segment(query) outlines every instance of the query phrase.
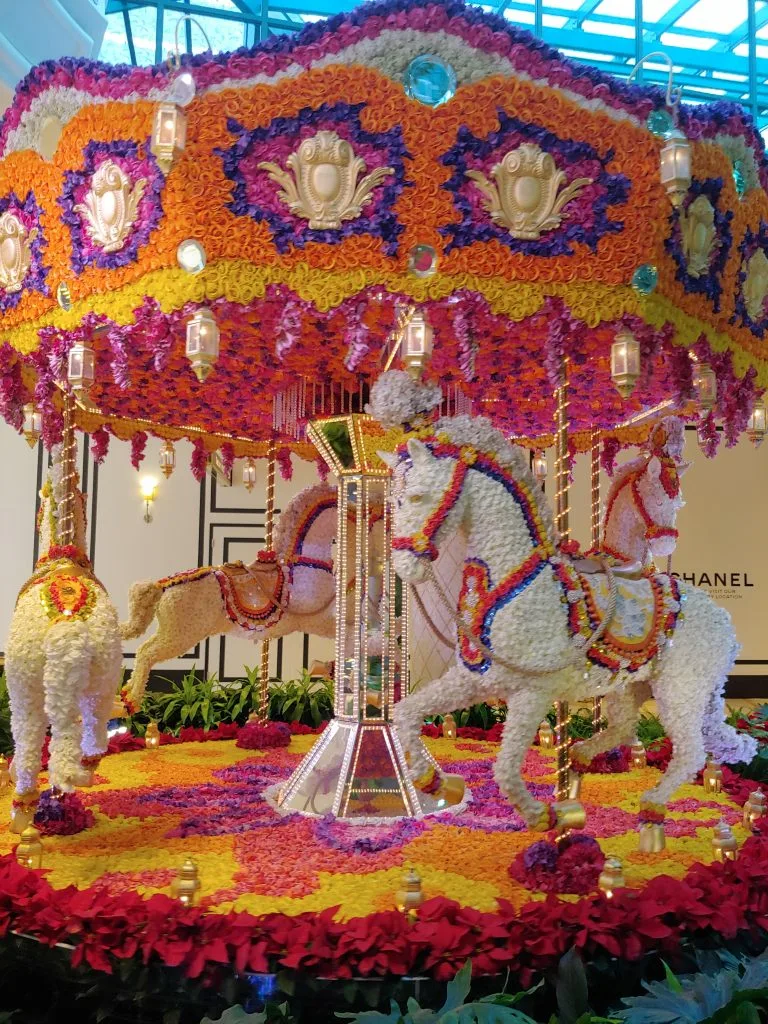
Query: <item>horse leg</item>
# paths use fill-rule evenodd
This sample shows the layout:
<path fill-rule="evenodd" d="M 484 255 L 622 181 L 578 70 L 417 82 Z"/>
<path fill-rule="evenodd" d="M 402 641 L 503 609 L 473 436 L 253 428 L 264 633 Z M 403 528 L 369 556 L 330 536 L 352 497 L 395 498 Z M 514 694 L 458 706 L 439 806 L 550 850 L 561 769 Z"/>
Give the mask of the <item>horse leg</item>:
<path fill-rule="evenodd" d="M 43 709 L 44 699 L 43 680 L 44 662 L 41 645 L 35 643 L 36 650 L 27 657 L 26 651 L 16 649 L 17 645 L 9 641 L 5 665 L 5 671 L 11 709 L 11 726 L 14 744 L 14 752 L 11 773 L 15 786 L 15 791 L 11 816 L 11 831 L 19 834 L 32 823 L 38 799 L 38 783 L 42 760 L 42 749 L 48 724 Z"/>
<path fill-rule="evenodd" d="M 522 764 L 539 725 L 556 696 L 549 689 L 524 686 L 509 695 L 507 699 L 507 716 L 502 735 L 501 747 L 496 759 L 494 775 L 501 792 L 519 812 L 531 829 L 546 831 L 555 825 L 554 814 L 549 805 L 536 800 L 529 791 L 522 777 Z"/>
<path fill-rule="evenodd" d="M 650 696 L 650 689 L 646 683 L 631 683 L 623 690 L 606 696 L 603 703 L 608 724 L 605 730 L 595 734 L 587 740 L 574 744 L 571 751 L 572 761 L 585 770 L 594 757 L 617 746 L 634 744 L 637 738 L 637 725 L 641 706 Z"/>
<path fill-rule="evenodd" d="M 659 674 L 650 682 L 658 705 L 659 715 L 673 744 L 673 756 L 660 782 L 641 797 L 641 805 L 651 805 L 652 809 L 662 809 L 680 785 L 692 780 L 705 763 L 704 729 L 705 717 L 713 693 L 731 662 L 733 650 L 733 632 L 729 615 L 700 590 L 687 590 L 688 602 L 684 619 L 679 622 L 672 641 L 663 652 Z"/>
<path fill-rule="evenodd" d="M 46 637 L 44 646 L 46 658 L 43 682 L 45 693 L 45 711 L 51 726 L 49 781 L 51 786 L 63 791 L 71 791 L 80 772 L 82 730 L 80 720 L 81 698 L 87 687 L 91 671 L 92 645 L 87 623 L 73 620 L 52 625 Z"/>
<path fill-rule="evenodd" d="M 114 703 L 114 697 L 120 680 L 122 667 L 122 652 L 117 627 L 111 628 L 111 623 L 106 623 L 106 629 L 102 631 L 102 639 L 94 654 L 88 687 L 81 700 L 82 738 L 82 748 L 81 769 L 76 780 L 77 785 L 92 786 L 94 772 L 107 749 L 108 743 L 107 731 Z"/>

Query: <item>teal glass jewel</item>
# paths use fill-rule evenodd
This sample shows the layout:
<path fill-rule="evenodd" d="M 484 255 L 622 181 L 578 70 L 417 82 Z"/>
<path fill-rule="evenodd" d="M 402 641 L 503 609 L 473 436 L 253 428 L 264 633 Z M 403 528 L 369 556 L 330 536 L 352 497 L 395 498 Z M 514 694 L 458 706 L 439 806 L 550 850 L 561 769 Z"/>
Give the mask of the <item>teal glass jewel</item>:
<path fill-rule="evenodd" d="M 664 137 L 671 129 L 675 127 L 672 114 L 665 108 L 661 108 L 651 112 L 647 119 L 647 127 L 656 137 Z"/>
<path fill-rule="evenodd" d="M 436 55 L 426 54 L 413 59 L 405 70 L 404 83 L 406 93 L 412 98 L 428 106 L 435 107 L 448 101 L 454 96 L 457 85 L 456 73 L 452 66 Z"/>
<path fill-rule="evenodd" d="M 656 288 L 658 281 L 658 272 L 656 267 L 651 264 L 643 264 L 636 269 L 632 277 L 632 286 L 638 292 L 645 295 L 651 294 Z"/>
<path fill-rule="evenodd" d="M 746 190 L 746 180 L 743 168 L 743 161 L 738 158 L 734 160 L 732 173 L 735 186 L 739 198 L 742 198 Z"/>

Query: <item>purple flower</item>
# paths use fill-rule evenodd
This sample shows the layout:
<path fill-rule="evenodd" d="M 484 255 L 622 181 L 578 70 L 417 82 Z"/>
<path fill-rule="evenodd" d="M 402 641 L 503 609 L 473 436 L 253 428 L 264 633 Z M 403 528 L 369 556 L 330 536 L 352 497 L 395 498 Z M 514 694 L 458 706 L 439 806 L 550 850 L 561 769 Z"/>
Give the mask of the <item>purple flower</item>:
<path fill-rule="evenodd" d="M 558 851 L 557 846 L 553 843 L 545 840 L 541 840 L 534 843 L 526 849 L 523 856 L 523 860 L 526 870 L 531 871 L 537 869 L 554 872 L 556 870 L 558 862 Z"/>

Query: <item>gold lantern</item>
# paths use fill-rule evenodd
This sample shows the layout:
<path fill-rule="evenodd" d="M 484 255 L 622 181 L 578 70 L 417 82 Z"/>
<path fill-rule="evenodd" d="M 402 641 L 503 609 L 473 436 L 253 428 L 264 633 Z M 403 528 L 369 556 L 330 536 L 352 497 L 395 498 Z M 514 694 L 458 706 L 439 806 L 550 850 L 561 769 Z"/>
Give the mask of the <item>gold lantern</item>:
<path fill-rule="evenodd" d="M 219 329 L 213 313 L 206 307 L 202 307 L 188 320 L 186 328 L 186 354 L 192 365 L 193 370 L 198 380 L 202 383 L 208 377 L 219 355 Z"/>
<path fill-rule="evenodd" d="M 721 820 L 715 829 L 712 843 L 713 847 L 714 858 L 718 861 L 735 860 L 737 855 L 738 847 L 738 843 L 730 827 L 726 822 Z"/>
<path fill-rule="evenodd" d="M 611 378 L 615 386 L 623 398 L 628 398 L 631 394 L 640 375 L 640 343 L 627 327 L 621 327 L 617 333 L 611 348 Z"/>
<path fill-rule="evenodd" d="M 180 106 L 174 103 L 163 102 L 158 104 L 155 112 L 151 140 L 151 149 L 164 175 L 168 174 L 174 162 L 185 149 L 186 142 L 187 120 L 186 115 Z"/>
<path fill-rule="evenodd" d="M 748 421 L 746 432 L 747 436 L 754 446 L 757 447 L 761 444 L 766 434 L 768 413 L 764 399 L 761 397 L 756 400 L 751 414 Z"/>
<path fill-rule="evenodd" d="M 645 822 L 640 826 L 639 837 L 639 848 L 640 852 L 649 853 L 657 853 L 665 850 L 665 836 L 663 823 Z"/>
<path fill-rule="evenodd" d="M 743 823 L 745 828 L 752 829 L 756 821 L 765 814 L 766 806 L 766 797 L 762 791 L 757 790 L 751 793 L 743 808 Z"/>
<path fill-rule="evenodd" d="M 243 471 L 243 483 L 247 491 L 252 491 L 256 483 L 256 477 L 257 473 L 256 464 L 253 458 L 249 457 L 245 460 Z"/>
<path fill-rule="evenodd" d="M 166 479 L 173 473 L 176 463 L 175 447 L 172 441 L 166 439 L 160 449 L 159 458 L 159 463 L 161 471 Z"/>
<path fill-rule="evenodd" d="M 723 773 L 721 766 L 711 758 L 708 758 L 703 774 L 703 784 L 705 792 L 714 794 L 722 792 Z"/>
<path fill-rule="evenodd" d="M 147 748 L 157 748 L 160 744 L 160 734 L 158 726 L 155 721 L 150 721 L 147 725 L 145 733 L 145 744 Z"/>
<path fill-rule="evenodd" d="M 632 764 L 634 768 L 645 768 L 647 765 L 647 757 L 646 750 L 642 742 L 636 741 L 631 747 L 631 754 Z"/>
<path fill-rule="evenodd" d="M 67 375 L 68 381 L 73 391 L 77 395 L 87 396 L 89 391 L 95 380 L 95 353 L 92 347 L 86 341 L 78 339 L 69 350 Z"/>
<path fill-rule="evenodd" d="M 421 883 L 421 878 L 412 867 L 406 874 L 403 880 L 403 889 L 397 893 L 397 907 L 400 912 L 404 913 L 412 920 L 417 916 L 419 908 L 424 900 Z"/>
<path fill-rule="evenodd" d="M 22 432 L 29 446 L 34 449 L 40 438 L 42 430 L 42 414 L 39 408 L 33 403 L 26 403 L 23 408 L 23 425 Z"/>
<path fill-rule="evenodd" d="M 711 367 L 706 363 L 697 363 L 694 375 L 694 389 L 697 401 L 703 410 L 708 411 L 713 410 L 717 402 L 717 378 Z"/>
<path fill-rule="evenodd" d="M 691 147 L 689 141 L 679 128 L 675 127 L 666 134 L 665 141 L 660 153 L 661 181 L 666 190 L 672 205 L 676 207 L 680 206 L 690 186 L 692 177 L 691 162 Z"/>
<path fill-rule="evenodd" d="M 42 862 L 43 846 L 37 829 L 30 825 L 21 833 L 20 840 L 15 851 L 16 860 L 20 865 L 29 869 L 40 869 Z"/>
<path fill-rule="evenodd" d="M 612 898 L 615 890 L 624 886 L 625 882 L 621 860 L 615 857 L 607 857 L 604 864 L 603 869 L 598 878 L 598 886 L 604 893 L 608 899 Z"/>
<path fill-rule="evenodd" d="M 421 377 L 424 367 L 432 352 L 434 332 L 431 326 L 426 319 L 424 311 L 417 307 L 411 316 L 404 329 L 402 348 L 402 356 L 408 372 L 417 379 Z"/>
<path fill-rule="evenodd" d="M 192 859 L 188 858 L 179 870 L 176 878 L 172 884 L 172 893 L 183 905 L 189 907 L 194 905 L 197 900 L 197 895 L 201 885 L 197 865 Z"/>
<path fill-rule="evenodd" d="M 4 755 L 0 755 L 0 790 L 3 790 L 7 788 L 10 782 L 10 773 L 8 761 Z"/>
<path fill-rule="evenodd" d="M 542 749 L 551 749 L 554 745 L 554 733 L 548 720 L 546 718 L 540 725 L 538 730 L 539 744 Z"/>
<path fill-rule="evenodd" d="M 456 720 L 452 713 L 449 713 L 444 716 L 443 723 L 443 737 L 447 739 L 457 739 L 457 731 Z"/>
<path fill-rule="evenodd" d="M 547 464 L 546 455 L 540 450 L 534 454 L 532 462 L 532 471 L 535 479 L 543 486 L 547 476 Z"/>

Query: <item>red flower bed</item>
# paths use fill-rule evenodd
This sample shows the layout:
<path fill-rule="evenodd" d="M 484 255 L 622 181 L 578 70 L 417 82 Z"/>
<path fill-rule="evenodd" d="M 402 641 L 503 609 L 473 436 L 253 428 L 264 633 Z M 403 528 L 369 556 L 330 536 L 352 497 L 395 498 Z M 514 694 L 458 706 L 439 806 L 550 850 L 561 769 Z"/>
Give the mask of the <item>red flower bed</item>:
<path fill-rule="evenodd" d="M 260 722 L 253 722 L 246 725 L 240 729 L 236 744 L 239 748 L 250 749 L 265 749 L 289 746 L 291 739 L 291 731 L 288 725 L 282 722 L 268 722 L 264 724 Z"/>

